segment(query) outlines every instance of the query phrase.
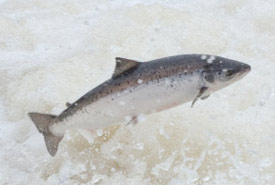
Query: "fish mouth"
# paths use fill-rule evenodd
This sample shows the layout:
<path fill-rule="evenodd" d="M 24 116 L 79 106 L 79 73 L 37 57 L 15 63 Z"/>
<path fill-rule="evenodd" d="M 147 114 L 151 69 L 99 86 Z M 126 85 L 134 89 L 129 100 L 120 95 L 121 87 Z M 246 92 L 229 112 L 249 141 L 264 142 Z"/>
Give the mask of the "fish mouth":
<path fill-rule="evenodd" d="M 242 74 L 247 73 L 251 71 L 251 66 L 247 64 L 242 64 L 242 66 L 240 70 L 241 75 Z"/>
<path fill-rule="evenodd" d="M 243 71 L 246 73 L 251 71 L 251 66 L 247 64 L 244 64 L 243 67 Z"/>
<path fill-rule="evenodd" d="M 249 73 L 251 70 L 251 66 L 247 64 L 243 63 L 242 62 L 241 67 L 239 67 L 236 71 L 237 75 L 242 77 Z"/>

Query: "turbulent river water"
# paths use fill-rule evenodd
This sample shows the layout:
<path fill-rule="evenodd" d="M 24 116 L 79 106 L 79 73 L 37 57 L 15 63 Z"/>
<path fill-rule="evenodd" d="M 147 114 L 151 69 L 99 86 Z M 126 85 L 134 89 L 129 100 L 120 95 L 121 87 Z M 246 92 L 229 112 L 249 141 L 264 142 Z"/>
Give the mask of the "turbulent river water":
<path fill-rule="evenodd" d="M 275 185 L 275 180 L 275 47 L 275 5 L 273 0 L 241 0 L 237 1 L 199 0 L 144 1 L 140 0 L 127 1 L 119 0 L 110 1 L 80 0 L 0 0 L 0 185 L 39 184 L 71 184 L 96 184 L 100 185 L 121 184 L 205 185 L 209 184 L 228 185 Z M 82 130 L 71 130 L 67 132 L 56 156 L 52 158 L 47 152 L 43 138 L 26 115 L 30 111 L 57 114 L 64 110 L 66 102 L 72 102 L 97 85 L 109 78 L 112 74 L 117 56 L 145 61 L 171 55 L 190 53 L 204 53 L 218 55 L 245 62 L 252 66 L 252 71 L 242 80 L 212 95 L 206 100 L 197 102 L 193 109 L 190 103 L 165 111 L 147 116 L 145 120 L 135 126 L 116 126 L 98 130 L 95 138 L 90 133 Z"/>

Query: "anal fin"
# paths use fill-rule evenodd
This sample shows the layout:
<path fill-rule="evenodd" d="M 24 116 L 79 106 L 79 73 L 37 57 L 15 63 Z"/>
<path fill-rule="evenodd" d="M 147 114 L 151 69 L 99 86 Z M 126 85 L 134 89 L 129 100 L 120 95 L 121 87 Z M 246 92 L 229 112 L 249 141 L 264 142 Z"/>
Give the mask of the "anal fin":
<path fill-rule="evenodd" d="M 69 107 L 72 105 L 71 103 L 67 102 L 66 101 L 66 106 Z"/>
<path fill-rule="evenodd" d="M 133 117 L 132 118 L 126 125 L 127 126 L 131 124 L 137 125 L 136 124 L 138 123 L 138 119 L 137 118 L 139 117 L 135 116 Z"/>

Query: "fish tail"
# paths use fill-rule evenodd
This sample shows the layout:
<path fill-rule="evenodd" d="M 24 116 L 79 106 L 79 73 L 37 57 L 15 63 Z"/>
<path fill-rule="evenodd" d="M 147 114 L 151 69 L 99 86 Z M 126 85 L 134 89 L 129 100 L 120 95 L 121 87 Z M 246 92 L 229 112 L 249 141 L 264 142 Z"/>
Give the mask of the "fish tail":
<path fill-rule="evenodd" d="M 64 136 L 56 136 L 50 132 L 49 127 L 55 123 L 55 118 L 58 116 L 53 115 L 45 114 L 30 112 L 28 114 L 32 121 L 33 121 L 39 132 L 43 134 L 47 149 L 51 156 L 54 156 L 56 153 L 58 149 L 59 144 L 63 137 Z"/>

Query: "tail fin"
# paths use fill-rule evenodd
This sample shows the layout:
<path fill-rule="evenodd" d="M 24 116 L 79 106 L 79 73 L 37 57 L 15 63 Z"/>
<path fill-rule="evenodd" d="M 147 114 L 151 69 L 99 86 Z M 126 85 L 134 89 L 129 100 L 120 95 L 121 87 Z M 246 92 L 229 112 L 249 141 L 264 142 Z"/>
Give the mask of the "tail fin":
<path fill-rule="evenodd" d="M 39 132 L 43 134 L 46 145 L 49 153 L 53 156 L 55 155 L 58 149 L 59 144 L 63 137 L 56 136 L 51 133 L 48 127 L 54 124 L 54 121 L 57 116 L 53 115 L 46 114 L 34 113 L 30 112 L 32 113 L 28 113 L 29 116 L 34 123 L 37 128 Z"/>

